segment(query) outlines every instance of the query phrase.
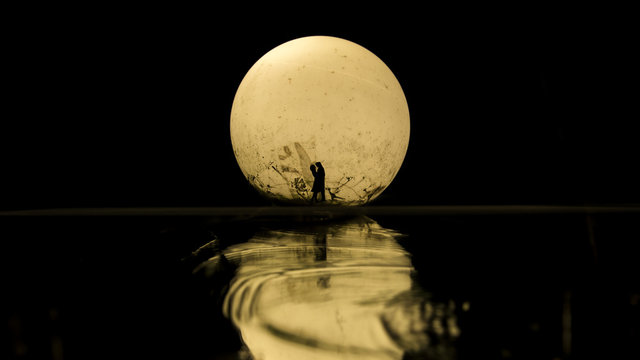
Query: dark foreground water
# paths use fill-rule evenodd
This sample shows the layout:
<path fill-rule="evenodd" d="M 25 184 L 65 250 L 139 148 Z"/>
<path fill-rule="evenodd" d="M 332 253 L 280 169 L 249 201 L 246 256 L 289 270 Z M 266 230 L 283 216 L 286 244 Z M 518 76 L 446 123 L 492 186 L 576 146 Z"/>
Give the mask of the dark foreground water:
<path fill-rule="evenodd" d="M 544 359 L 637 358 L 640 326 L 640 283 L 637 273 L 640 236 L 638 211 L 464 211 L 455 211 L 385 211 L 348 214 L 329 210 L 280 213 L 276 211 L 216 211 L 209 214 L 118 215 L 1 216 L 4 298 L 3 313 L 5 328 L 3 359 L 165 358 L 188 359 Z"/>

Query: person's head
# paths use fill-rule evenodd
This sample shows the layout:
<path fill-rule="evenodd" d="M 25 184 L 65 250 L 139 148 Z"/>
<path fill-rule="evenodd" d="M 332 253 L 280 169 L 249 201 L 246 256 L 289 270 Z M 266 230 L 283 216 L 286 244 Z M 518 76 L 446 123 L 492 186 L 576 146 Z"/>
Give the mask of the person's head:
<path fill-rule="evenodd" d="M 322 166 L 321 162 L 317 162 L 314 164 L 318 167 L 322 167 Z"/>

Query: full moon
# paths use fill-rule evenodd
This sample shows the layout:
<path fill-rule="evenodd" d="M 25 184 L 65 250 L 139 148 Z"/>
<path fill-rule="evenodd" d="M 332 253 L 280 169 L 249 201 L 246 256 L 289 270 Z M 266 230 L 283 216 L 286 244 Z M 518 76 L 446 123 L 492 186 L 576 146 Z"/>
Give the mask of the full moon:
<path fill-rule="evenodd" d="M 230 131 L 233 150 L 240 168 L 247 179 L 261 194 L 273 200 L 300 204 L 321 201 L 324 191 L 325 204 L 346 205 L 363 205 L 378 197 L 392 181 L 401 167 L 408 147 L 410 131 L 410 119 L 408 105 L 400 84 L 386 64 L 370 51 L 351 41 L 329 36 L 310 36 L 296 39 L 277 46 L 259 59 L 250 69 L 238 87 L 231 110 Z M 321 173 L 318 162 L 324 170 L 324 177 Z"/>

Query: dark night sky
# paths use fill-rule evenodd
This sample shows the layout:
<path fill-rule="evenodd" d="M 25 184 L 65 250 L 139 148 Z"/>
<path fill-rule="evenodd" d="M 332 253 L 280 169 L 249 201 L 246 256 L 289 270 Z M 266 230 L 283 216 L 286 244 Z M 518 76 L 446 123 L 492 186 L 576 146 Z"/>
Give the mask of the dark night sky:
<path fill-rule="evenodd" d="M 412 132 L 407 157 L 395 180 L 376 203 L 383 204 L 566 204 L 639 202 L 636 188 L 633 123 L 638 118 L 622 110 L 632 100 L 629 49 L 621 39 L 626 33 L 624 22 L 611 27 L 599 17 L 581 18 L 577 13 L 530 17 L 475 14 L 399 8 L 336 16 L 329 11 L 298 14 L 258 12 L 249 18 L 239 9 L 92 9 L 68 11 L 43 9 L 27 13 L 10 28 L 7 75 L 10 92 L 3 124 L 3 209 L 84 206 L 202 206 L 267 204 L 248 185 L 234 160 L 229 137 L 229 115 L 236 88 L 251 65 L 270 49 L 286 41 L 306 35 L 332 35 L 354 41 L 374 52 L 390 67 L 402 85 L 409 104 Z"/>

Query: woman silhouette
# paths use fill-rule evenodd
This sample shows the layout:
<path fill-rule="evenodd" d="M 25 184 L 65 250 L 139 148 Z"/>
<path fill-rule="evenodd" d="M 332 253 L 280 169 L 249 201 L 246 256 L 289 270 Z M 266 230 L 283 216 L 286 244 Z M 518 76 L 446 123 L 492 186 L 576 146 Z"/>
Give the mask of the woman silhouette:
<path fill-rule="evenodd" d="M 314 182 L 312 188 L 312 203 L 317 201 L 317 196 L 319 192 L 321 195 L 321 201 L 325 201 L 325 170 L 320 162 L 316 162 L 315 165 L 313 164 L 310 165 L 310 169 L 314 177 Z"/>

